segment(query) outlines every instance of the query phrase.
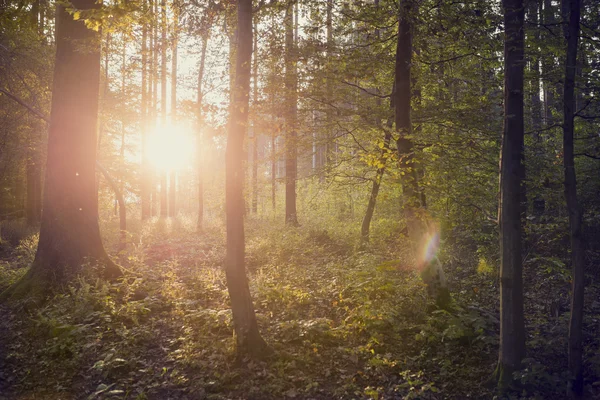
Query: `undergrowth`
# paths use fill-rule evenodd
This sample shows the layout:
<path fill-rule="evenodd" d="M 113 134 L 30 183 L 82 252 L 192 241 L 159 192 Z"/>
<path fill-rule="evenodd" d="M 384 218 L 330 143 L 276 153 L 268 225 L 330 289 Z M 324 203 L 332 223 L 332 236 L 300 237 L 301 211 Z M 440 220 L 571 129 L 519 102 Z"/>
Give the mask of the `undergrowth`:
<path fill-rule="evenodd" d="M 251 290 L 261 331 L 276 354 L 266 361 L 235 362 L 232 319 L 223 269 L 224 233 L 220 227 L 210 226 L 198 235 L 190 221 L 182 218 L 168 221 L 153 220 L 131 233 L 128 251 L 115 255 L 127 271 L 123 279 L 110 283 L 97 278 L 92 270 L 39 308 L 30 308 L 24 302 L 2 340 L 6 343 L 6 366 L 15 374 L 7 390 L 16 395 L 33 394 L 35 398 L 128 399 L 292 399 L 395 399 L 490 398 L 494 396 L 486 384 L 496 362 L 498 322 L 493 307 L 482 299 L 495 296 L 494 282 L 486 275 L 476 273 L 477 265 L 461 265 L 451 253 L 440 255 L 459 277 L 464 270 L 464 282 L 455 282 L 454 307 L 449 311 L 439 310 L 428 300 L 424 286 L 410 264 L 398 257 L 406 246 L 401 235 L 391 236 L 358 252 L 353 236 L 345 233 L 343 224 L 294 228 L 274 228 L 266 221 L 251 221 L 248 227 L 247 260 Z M 552 397 L 558 377 L 535 358 L 528 360 L 530 367 L 519 377 L 526 387 L 536 387 L 522 393 L 523 398 Z M 34 235 L 16 247 L 11 260 L 0 266 L 0 283 L 9 284 L 32 259 L 36 239 Z"/>

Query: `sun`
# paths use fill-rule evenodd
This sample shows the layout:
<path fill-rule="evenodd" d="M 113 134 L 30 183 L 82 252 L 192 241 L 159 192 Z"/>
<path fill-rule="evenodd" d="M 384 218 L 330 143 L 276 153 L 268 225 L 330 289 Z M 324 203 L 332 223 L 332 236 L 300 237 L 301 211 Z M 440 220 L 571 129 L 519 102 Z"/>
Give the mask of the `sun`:
<path fill-rule="evenodd" d="M 182 122 L 174 123 L 170 122 L 163 125 L 158 124 L 156 129 L 149 135 L 147 149 L 147 155 L 150 162 L 158 171 L 169 171 L 181 169 L 189 165 L 193 155 L 195 146 L 192 131 L 189 124 Z"/>

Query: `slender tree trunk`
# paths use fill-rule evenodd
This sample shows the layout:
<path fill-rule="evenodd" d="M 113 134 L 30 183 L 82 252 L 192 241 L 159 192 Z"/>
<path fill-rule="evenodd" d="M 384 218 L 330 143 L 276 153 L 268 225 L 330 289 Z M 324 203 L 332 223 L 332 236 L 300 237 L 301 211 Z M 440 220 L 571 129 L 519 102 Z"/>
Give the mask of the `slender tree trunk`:
<path fill-rule="evenodd" d="M 228 290 L 230 295 L 236 339 L 236 344 L 238 356 L 247 355 L 257 357 L 263 356 L 268 348 L 259 332 L 245 269 L 244 206 L 243 192 L 244 176 L 243 160 L 244 156 L 243 144 L 247 131 L 250 83 L 250 72 L 252 52 L 252 0 L 238 0 L 238 38 L 237 43 L 234 94 L 226 150 L 226 212 L 227 220 L 226 224 L 227 236 L 226 245 L 227 251 L 225 265 Z"/>
<path fill-rule="evenodd" d="M 294 13 L 293 2 L 289 2 L 286 8 L 285 21 L 285 95 L 286 99 L 285 154 L 286 180 L 285 215 L 285 221 L 287 225 L 295 226 L 298 225 L 296 201 L 297 159 L 297 57 L 295 45 L 294 30 Z"/>
<path fill-rule="evenodd" d="M 361 226 L 361 246 L 369 242 L 370 230 L 370 226 L 374 212 L 377 198 L 382 179 L 385 171 L 389 146 L 391 139 L 391 118 L 389 118 L 388 130 L 385 131 L 382 152 L 380 159 L 381 165 L 377 168 L 376 175 L 373 181 L 371 192 L 364 217 Z M 375 35 L 378 40 L 380 37 L 380 33 L 379 29 L 375 29 Z M 377 10 L 379 7 L 379 0 L 374 0 L 374 4 Z M 382 103 L 379 97 L 376 104 L 380 107 Z M 381 127 L 381 121 L 377 119 L 376 124 Z M 379 87 L 376 92 L 380 92 Z"/>
<path fill-rule="evenodd" d="M 126 211 L 124 202 L 119 202 L 119 198 L 124 201 L 123 193 L 124 193 L 125 171 L 125 136 L 126 132 L 125 125 L 125 117 L 121 121 L 121 135 L 120 158 L 120 170 L 121 168 L 119 179 L 119 193 L 115 193 L 115 208 L 119 207 L 120 225 L 120 234 L 119 249 L 124 249 L 126 246 Z M 123 95 L 125 95 L 126 87 L 126 44 L 125 37 L 123 37 L 122 62 L 121 79 L 122 77 L 121 86 L 121 91 Z"/>
<path fill-rule="evenodd" d="M 544 77 L 543 81 L 544 99 L 544 115 L 546 126 L 550 126 L 555 123 L 553 114 L 555 107 L 554 80 L 555 58 L 552 52 L 546 52 L 542 58 L 542 70 Z M 544 40 L 549 43 L 555 40 L 555 29 L 554 25 L 556 21 L 554 8 L 551 0 L 543 0 L 543 22 L 547 27 L 548 31 L 544 31 Z"/>
<path fill-rule="evenodd" d="M 141 54 L 142 58 L 141 67 L 141 135 L 142 149 L 141 172 L 141 216 L 142 220 L 147 220 L 151 215 L 151 170 L 148 155 L 148 102 L 149 104 L 148 93 L 149 82 L 148 75 L 148 50 L 147 46 L 148 36 L 148 27 L 147 20 L 148 8 L 146 0 L 144 0 L 142 8 L 144 15 L 142 22 L 142 35 Z"/>
<path fill-rule="evenodd" d="M 335 147 L 335 133 L 333 127 L 334 124 L 332 107 L 330 105 L 326 105 L 326 115 L 327 133 L 325 151 L 325 158 L 327 166 L 331 166 L 333 150 Z M 332 59 L 333 51 L 333 0 L 326 0 L 326 57 L 329 62 Z M 333 104 L 333 79 L 329 75 L 326 79 L 326 97 L 327 95 L 326 103 Z M 328 74 L 332 74 L 332 72 L 328 70 Z"/>
<path fill-rule="evenodd" d="M 583 398 L 583 332 L 584 282 L 584 254 L 582 232 L 582 210 L 577 197 L 577 189 L 574 159 L 574 148 L 575 80 L 577 65 L 577 54 L 580 18 L 580 0 L 563 0 L 566 4 L 569 15 L 566 36 L 567 41 L 564 90 L 564 113 L 563 132 L 565 195 L 568 209 L 570 229 L 572 274 L 572 288 L 571 311 L 569 331 L 569 344 L 568 361 L 569 373 L 568 394 L 570 398 L 577 399 Z"/>
<path fill-rule="evenodd" d="M 532 39 L 534 46 L 532 46 L 532 53 L 530 57 L 530 64 L 529 68 L 532 73 L 531 84 L 531 95 L 530 99 L 531 103 L 531 118 L 532 128 L 534 131 L 534 137 L 538 142 L 540 138 L 540 131 L 542 127 L 542 106 L 540 96 L 540 58 L 539 53 L 540 29 L 537 25 L 539 20 L 538 15 L 538 4 L 536 1 L 528 0 L 528 18 L 534 26 L 533 31 Z"/>
<path fill-rule="evenodd" d="M 525 354 L 525 333 L 523 309 L 522 254 L 522 210 L 521 205 L 523 168 L 522 159 L 524 140 L 524 0 L 503 0 L 505 35 L 504 58 L 505 76 L 504 101 L 505 105 L 504 128 L 501 159 L 500 242 L 501 261 L 500 278 L 500 347 L 498 365 L 495 373 L 499 389 L 504 390 L 513 383 L 513 372 L 519 370 Z"/>
<path fill-rule="evenodd" d="M 2 296 L 17 296 L 34 292 L 46 292 L 49 288 L 63 283 L 80 273 L 86 259 L 95 260 L 105 266 L 105 276 L 118 276 L 122 272 L 108 257 L 101 241 L 98 219 L 98 204 L 95 184 L 96 142 L 100 64 L 99 33 L 86 28 L 84 21 L 75 21 L 62 4 L 58 5 L 56 27 L 57 45 L 49 135 L 43 209 L 39 243 L 33 265 L 25 276 Z M 73 0 L 73 6 L 82 10 L 86 10 L 99 7 L 93 0 Z M 81 52 L 83 42 L 86 50 Z"/>
<path fill-rule="evenodd" d="M 152 16 L 151 39 L 152 46 L 151 71 L 151 87 L 152 93 L 151 108 L 151 114 L 152 128 L 157 129 L 158 105 L 158 88 L 159 78 L 158 74 L 159 64 L 159 50 L 160 46 L 159 39 L 159 0 L 149 0 L 151 9 L 153 10 Z M 159 215 L 160 204 L 160 200 L 158 192 L 157 181 L 158 174 L 155 167 L 150 170 L 152 217 Z"/>
<path fill-rule="evenodd" d="M 257 215 L 258 199 L 258 122 L 258 117 L 255 112 L 253 120 L 253 137 L 252 146 L 253 150 L 252 157 L 253 162 L 252 165 L 252 213 Z M 256 107 L 258 100 L 258 47 L 258 37 L 257 33 L 258 25 L 255 21 L 254 25 L 253 60 L 253 106 Z"/>
<path fill-rule="evenodd" d="M 177 64 L 178 36 L 179 12 L 177 7 L 174 3 L 173 8 L 174 17 L 173 18 L 173 32 L 172 55 L 171 80 L 171 116 L 173 123 L 177 122 Z M 170 174 L 169 199 L 169 217 L 176 217 L 177 213 L 177 172 L 174 168 Z"/>
<path fill-rule="evenodd" d="M 276 144 L 276 140 L 278 129 L 274 127 L 271 137 L 271 201 L 273 213 L 277 212 L 276 211 L 276 189 L 277 183 L 276 179 L 277 171 L 277 157 Z"/>
<path fill-rule="evenodd" d="M 204 138 L 203 109 L 203 83 L 205 67 L 206 54 L 208 43 L 210 26 L 202 37 L 202 45 L 201 56 L 198 75 L 197 108 L 198 132 L 198 136 L 197 140 L 198 146 L 198 189 L 199 193 L 197 230 L 202 232 L 204 215 L 204 182 L 203 178 L 204 170 L 204 157 L 207 153 L 204 148 L 206 145 Z"/>
<path fill-rule="evenodd" d="M 167 119 L 167 25 L 166 0 L 161 0 L 160 6 L 161 22 L 161 105 L 161 121 L 162 129 L 166 129 Z M 163 218 L 168 217 L 168 180 L 167 171 L 160 171 L 160 217 Z"/>
<path fill-rule="evenodd" d="M 373 181 L 371 192 L 361 227 L 361 243 L 363 244 L 369 242 L 370 228 L 371 221 L 374 213 L 377 198 L 383 176 L 385 171 L 390 142 L 391 140 L 391 129 L 388 129 L 385 133 L 382 154 L 380 158 L 381 166 L 377 167 L 376 175 Z"/>

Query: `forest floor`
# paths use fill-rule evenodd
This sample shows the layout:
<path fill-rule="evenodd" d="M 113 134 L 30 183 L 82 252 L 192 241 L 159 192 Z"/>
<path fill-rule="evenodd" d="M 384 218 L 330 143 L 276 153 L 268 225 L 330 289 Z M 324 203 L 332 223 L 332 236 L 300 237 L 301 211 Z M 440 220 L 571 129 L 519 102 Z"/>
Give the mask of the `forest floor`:
<path fill-rule="evenodd" d="M 265 222 L 251 221 L 247 236 L 247 255 L 250 284 L 261 332 L 276 353 L 265 361 L 235 360 L 233 348 L 232 324 L 222 264 L 224 253 L 224 232 L 216 228 L 197 235 L 184 222 L 156 222 L 134 237 L 126 252 L 113 255 L 127 271 L 124 278 L 111 284 L 91 276 L 82 277 L 40 307 L 26 301 L 0 306 L 0 399 L 388 399 L 490 399 L 495 397 L 488 383 L 496 363 L 498 344 L 498 288 L 494 273 L 465 248 L 441 253 L 455 301 L 452 311 L 437 310 L 428 299 L 417 272 L 401 260 L 404 246 L 400 233 L 391 232 L 365 250 L 357 251 L 349 233 L 339 230 L 274 228 Z M 526 269 L 526 297 L 529 358 L 519 380 L 524 386 L 513 398 L 562 399 L 564 395 L 568 317 L 568 279 L 551 269 L 552 262 L 537 258 L 525 263 L 539 267 Z M 600 340 L 593 333 L 600 317 L 599 286 L 592 282 L 588 287 L 586 377 L 590 398 L 597 397 L 600 378 Z M 0 266 L 0 291 L 24 271 L 34 254 L 35 240 L 23 241 L 17 247 L 4 246 Z"/>

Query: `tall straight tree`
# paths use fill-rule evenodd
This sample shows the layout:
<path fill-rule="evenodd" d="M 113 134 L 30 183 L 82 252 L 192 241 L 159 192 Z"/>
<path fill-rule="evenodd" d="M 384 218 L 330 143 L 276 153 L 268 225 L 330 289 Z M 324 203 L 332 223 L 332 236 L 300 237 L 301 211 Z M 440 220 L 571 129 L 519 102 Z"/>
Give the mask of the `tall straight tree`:
<path fill-rule="evenodd" d="M 148 18 L 148 5 L 146 0 L 144 0 L 142 7 L 143 12 L 142 27 L 142 36 L 141 53 L 142 59 L 141 66 L 142 70 L 141 77 L 141 127 L 142 143 L 141 188 L 141 208 L 142 206 L 141 217 L 143 221 L 151 217 L 151 197 L 152 177 L 149 157 L 148 154 L 148 128 L 149 104 L 151 99 L 148 98 L 149 90 L 152 80 L 148 78 L 148 52 L 147 48 L 148 36 L 148 24 L 146 18 Z"/>
<path fill-rule="evenodd" d="M 210 24 L 202 34 L 202 41 L 201 56 L 199 65 L 197 95 L 197 119 L 198 127 L 197 146 L 198 168 L 198 211 L 197 230 L 202 232 L 204 215 L 204 183 L 203 179 L 204 169 L 204 155 L 208 153 L 204 150 L 205 143 L 204 134 L 203 95 L 204 97 L 203 85 L 205 70 L 206 55 L 211 26 Z"/>
<path fill-rule="evenodd" d="M 173 11 L 172 54 L 171 79 L 171 117 L 174 124 L 177 120 L 177 68 L 178 54 L 177 56 L 178 42 L 179 6 L 174 2 L 172 6 Z M 174 218 L 177 214 L 177 171 L 173 168 L 170 173 L 169 184 L 169 216 Z"/>
<path fill-rule="evenodd" d="M 104 266 L 105 276 L 119 276 L 120 270 L 109 258 L 102 244 L 98 220 L 98 204 L 95 179 L 100 62 L 99 33 L 87 28 L 83 20 L 75 21 L 61 3 L 57 6 L 56 21 L 56 59 L 52 92 L 51 121 L 49 130 L 43 210 L 39 243 L 34 261 L 28 273 L 6 293 L 16 295 L 39 290 L 44 291 L 54 285 L 63 283 L 80 273 L 86 259 L 97 261 Z M 71 4 L 75 9 L 83 11 L 98 8 L 96 0 L 73 0 Z"/>
<path fill-rule="evenodd" d="M 253 130 L 252 147 L 252 175 L 251 179 L 252 189 L 252 194 L 251 209 L 253 214 L 257 214 L 258 202 L 258 125 L 258 117 L 255 113 L 252 123 Z M 258 28 L 258 21 L 254 21 L 253 62 L 253 88 L 252 92 L 253 98 L 252 104 L 256 107 L 258 100 L 258 36 L 257 32 Z"/>
<path fill-rule="evenodd" d="M 574 134 L 575 98 L 574 94 L 577 63 L 577 54 L 580 23 L 580 0 L 564 0 L 567 4 L 569 13 L 568 26 L 566 34 L 567 43 L 564 88 L 564 111 L 563 134 L 564 164 L 564 186 L 569 218 L 570 230 L 572 275 L 572 288 L 571 311 L 569 331 L 569 341 L 568 362 L 569 372 L 568 393 L 571 398 L 578 399 L 583 397 L 583 368 L 582 364 L 583 352 L 582 343 L 583 329 L 584 283 L 584 253 L 582 233 L 582 209 L 578 202 L 576 178 L 574 159 Z"/>
<path fill-rule="evenodd" d="M 413 40 L 412 36 L 413 28 L 412 23 L 416 13 L 416 4 L 411 0 L 400 0 L 395 70 L 395 83 L 393 93 L 393 102 L 395 114 L 395 123 L 398 136 L 396 143 L 402 176 L 401 180 L 404 204 L 403 209 L 408 232 L 415 256 L 422 269 L 421 276 L 429 291 L 440 306 L 446 306 L 450 300 L 445 277 L 440 262 L 435 256 L 429 259 L 419 259 L 418 254 L 422 253 L 423 246 L 430 240 L 429 235 L 427 212 L 419 186 L 419 178 L 414 158 L 414 152 L 413 133 L 411 117 L 412 89 L 411 69 L 412 65 Z"/>
<path fill-rule="evenodd" d="M 161 40 L 160 44 L 161 54 L 161 125 L 162 130 L 166 128 L 167 120 L 167 11 L 166 0 L 161 0 L 160 4 L 161 26 Z M 162 171 L 160 177 L 160 217 L 163 218 L 168 216 L 168 179 L 166 171 Z"/>
<path fill-rule="evenodd" d="M 252 22 L 252 0 L 237 0 L 237 21 L 238 36 L 236 46 L 235 82 L 233 88 L 233 103 L 230 109 L 229 130 L 227 139 L 226 156 L 226 226 L 227 233 L 225 266 L 227 283 L 231 303 L 236 340 L 236 345 L 238 356 L 262 356 L 268 348 L 259 332 L 245 268 L 244 205 L 243 191 L 244 177 L 244 140 L 247 134 L 253 33 Z"/>
<path fill-rule="evenodd" d="M 297 156 L 297 130 L 298 108 L 297 103 L 298 99 L 297 88 L 297 56 L 294 29 L 294 1 L 288 1 L 285 13 L 285 96 L 286 109 L 285 118 L 285 184 L 285 224 L 294 226 L 298 224 L 296 202 Z"/>
<path fill-rule="evenodd" d="M 501 257 L 500 278 L 500 346 L 498 363 L 495 374 L 499 387 L 502 391 L 513 382 L 513 372 L 518 370 L 525 355 L 525 333 L 523 309 L 522 253 L 522 209 L 521 205 L 523 185 L 523 167 L 522 163 L 524 142 L 524 7 L 523 0 L 503 0 L 505 35 L 504 42 L 504 129 L 502 143 L 500 185 L 500 253 Z"/>

